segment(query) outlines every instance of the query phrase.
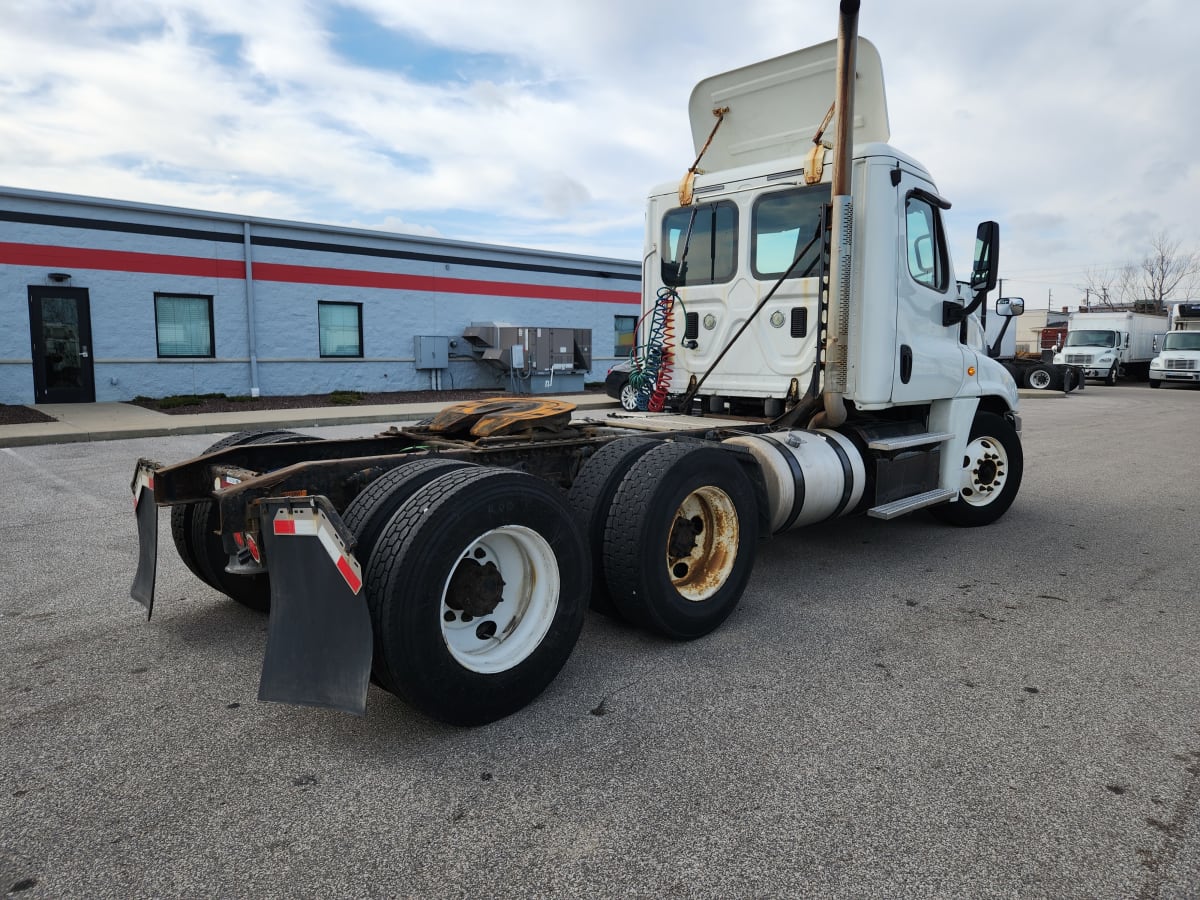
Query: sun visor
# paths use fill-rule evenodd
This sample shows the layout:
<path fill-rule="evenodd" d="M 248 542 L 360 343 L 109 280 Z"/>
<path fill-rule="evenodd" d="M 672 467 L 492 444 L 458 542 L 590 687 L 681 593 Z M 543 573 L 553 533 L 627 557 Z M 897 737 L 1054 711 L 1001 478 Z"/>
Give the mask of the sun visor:
<path fill-rule="evenodd" d="M 808 153 L 816 133 L 836 95 L 837 41 L 835 40 L 707 78 L 694 87 L 688 106 L 696 152 L 700 151 L 716 123 L 712 110 L 728 106 L 729 110 L 701 162 L 700 169 L 710 172 Z M 854 120 L 854 143 L 886 142 L 890 136 L 881 63 L 877 49 L 867 39 L 858 38 Z M 826 140 L 837 133 L 833 122 L 826 130 Z"/>

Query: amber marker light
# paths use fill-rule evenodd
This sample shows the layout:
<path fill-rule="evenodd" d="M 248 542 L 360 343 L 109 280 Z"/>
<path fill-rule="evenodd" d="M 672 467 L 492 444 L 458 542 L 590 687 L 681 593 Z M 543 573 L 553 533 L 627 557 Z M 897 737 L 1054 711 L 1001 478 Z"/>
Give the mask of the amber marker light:
<path fill-rule="evenodd" d="M 974 376 L 976 373 L 976 369 L 973 365 L 967 368 L 967 374 L 970 376 Z"/>

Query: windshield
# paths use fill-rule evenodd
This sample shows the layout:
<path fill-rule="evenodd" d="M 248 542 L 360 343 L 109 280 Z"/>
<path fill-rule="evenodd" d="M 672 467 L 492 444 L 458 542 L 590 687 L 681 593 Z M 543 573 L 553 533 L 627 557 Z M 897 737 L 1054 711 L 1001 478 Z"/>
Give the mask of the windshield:
<path fill-rule="evenodd" d="M 1080 330 L 1078 331 L 1069 331 L 1067 335 L 1066 346 L 1071 347 L 1087 346 L 1098 347 L 1116 347 L 1116 332 L 1104 330 Z"/>
<path fill-rule="evenodd" d="M 1163 344 L 1163 350 L 1200 350 L 1200 332 L 1170 332 L 1165 337 Z"/>

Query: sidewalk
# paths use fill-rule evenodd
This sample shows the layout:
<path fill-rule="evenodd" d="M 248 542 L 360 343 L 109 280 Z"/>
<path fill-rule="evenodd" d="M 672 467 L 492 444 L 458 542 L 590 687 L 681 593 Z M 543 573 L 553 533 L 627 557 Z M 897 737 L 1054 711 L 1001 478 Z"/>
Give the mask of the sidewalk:
<path fill-rule="evenodd" d="M 84 404 L 45 404 L 34 407 L 57 420 L 52 422 L 0 426 L 0 447 L 127 439 L 131 438 L 204 433 L 220 433 L 262 428 L 286 428 L 377 423 L 411 422 L 430 417 L 450 403 L 440 401 L 399 405 L 386 405 L 171 415 L 127 403 L 111 402 Z M 619 409 L 618 402 L 603 394 L 589 393 L 574 395 L 555 395 L 553 399 L 574 403 L 578 409 Z"/>

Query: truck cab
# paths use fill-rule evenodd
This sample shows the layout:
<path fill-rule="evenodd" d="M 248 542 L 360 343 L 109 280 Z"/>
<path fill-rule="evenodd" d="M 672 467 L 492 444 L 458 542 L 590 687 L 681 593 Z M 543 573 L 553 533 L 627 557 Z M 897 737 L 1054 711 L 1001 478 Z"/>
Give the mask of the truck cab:
<path fill-rule="evenodd" d="M 1003 366 L 988 357 L 985 341 L 969 339 L 980 330 L 973 290 L 960 291 L 942 217 L 949 204 L 924 165 L 887 142 L 890 135 L 879 54 L 869 40 L 858 38 L 848 216 L 844 230 L 832 227 L 833 272 L 823 272 L 820 264 L 831 190 L 831 148 L 815 139 L 835 90 L 835 41 L 711 77 L 695 86 L 688 108 L 699 164 L 680 186 L 669 182 L 653 190 L 648 202 L 642 321 L 651 324 L 664 291 L 677 290 L 679 302 L 666 323 L 667 337 L 679 343 L 667 356 L 669 395 L 687 395 L 707 412 L 773 416 L 816 385 L 837 391 L 854 416 L 906 407 L 930 412 L 927 420 L 955 418 L 964 445 L 971 417 L 984 397 L 999 411 L 1012 415 L 1018 404 L 1016 384 Z M 995 269 L 995 246 L 976 241 L 985 265 Z M 822 308 L 823 278 L 829 289 L 828 308 Z M 645 347 L 656 338 L 644 330 L 639 339 Z M 949 447 L 945 458 L 962 456 Z"/>
<path fill-rule="evenodd" d="M 1200 383 L 1200 303 L 1179 303 L 1173 311 L 1172 319 L 1173 328 L 1156 341 L 1158 353 L 1152 361 L 1149 374 L 1151 388 L 1158 388 L 1164 383 Z"/>

